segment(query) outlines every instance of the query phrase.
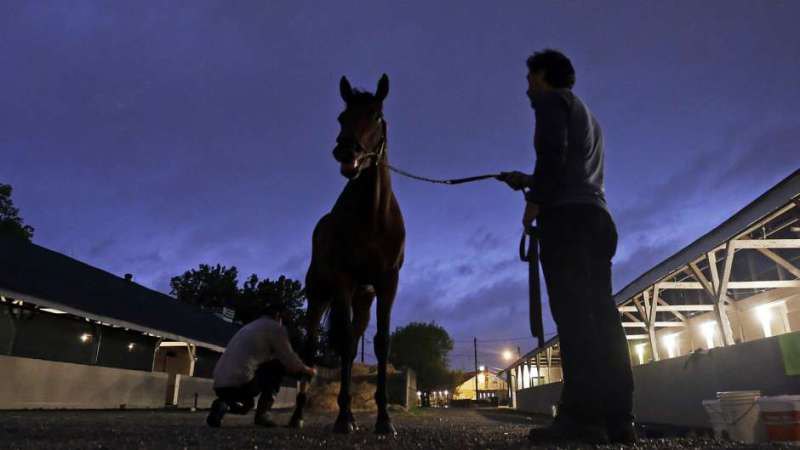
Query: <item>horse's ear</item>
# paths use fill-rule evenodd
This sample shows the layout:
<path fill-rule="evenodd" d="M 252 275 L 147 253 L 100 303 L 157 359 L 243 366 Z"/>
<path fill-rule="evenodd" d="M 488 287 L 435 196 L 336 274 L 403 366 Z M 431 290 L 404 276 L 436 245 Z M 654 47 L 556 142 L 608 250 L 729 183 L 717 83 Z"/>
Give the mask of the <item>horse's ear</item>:
<path fill-rule="evenodd" d="M 389 80 L 388 76 L 384 73 L 380 79 L 378 83 L 378 87 L 376 92 L 376 96 L 377 100 L 381 102 L 387 97 L 389 90 Z"/>
<path fill-rule="evenodd" d="M 340 80 L 340 95 L 347 104 L 352 96 L 352 88 L 349 82 L 345 76 L 342 76 Z"/>

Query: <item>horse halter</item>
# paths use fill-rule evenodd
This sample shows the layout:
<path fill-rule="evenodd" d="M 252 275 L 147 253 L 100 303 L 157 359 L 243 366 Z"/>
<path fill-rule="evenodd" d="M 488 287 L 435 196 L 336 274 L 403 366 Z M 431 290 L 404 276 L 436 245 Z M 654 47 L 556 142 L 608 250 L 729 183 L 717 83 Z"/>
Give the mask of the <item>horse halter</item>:
<path fill-rule="evenodd" d="M 386 139 L 387 125 L 385 120 L 382 114 L 378 114 L 377 120 L 381 125 L 382 128 L 381 132 L 382 134 L 379 142 L 377 147 L 377 151 L 374 150 L 363 154 L 363 157 L 369 157 L 376 156 L 373 166 L 378 166 L 385 153 L 386 147 Z"/>

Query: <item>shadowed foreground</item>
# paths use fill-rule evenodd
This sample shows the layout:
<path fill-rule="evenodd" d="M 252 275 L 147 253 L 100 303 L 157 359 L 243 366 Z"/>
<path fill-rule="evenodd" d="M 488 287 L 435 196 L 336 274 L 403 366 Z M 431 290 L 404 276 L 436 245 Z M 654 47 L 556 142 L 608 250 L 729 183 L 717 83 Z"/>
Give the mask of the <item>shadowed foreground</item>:
<path fill-rule="evenodd" d="M 546 421 L 505 410 L 487 410 L 434 409 L 411 413 L 395 412 L 393 416 L 399 433 L 397 437 L 378 436 L 373 433 L 374 414 L 356 414 L 356 419 L 362 428 L 353 435 L 334 435 L 329 432 L 336 415 L 309 414 L 304 431 L 256 428 L 252 424 L 252 414 L 245 417 L 228 415 L 221 429 L 210 429 L 204 423 L 206 412 L 168 411 L 26 411 L 20 412 L 0 411 L 0 448 L 23 449 L 52 449 L 71 448 L 112 449 L 123 448 L 146 449 L 218 448 L 243 449 L 320 449 L 426 449 L 439 448 L 468 449 L 525 449 L 554 448 L 527 444 L 525 437 L 530 427 L 543 425 Z M 636 448 L 755 448 L 751 446 L 718 443 L 698 439 L 654 439 L 645 441 Z M 289 411 L 277 413 L 277 421 L 282 424 L 289 420 Z M 758 448 L 781 448 L 767 445 Z"/>

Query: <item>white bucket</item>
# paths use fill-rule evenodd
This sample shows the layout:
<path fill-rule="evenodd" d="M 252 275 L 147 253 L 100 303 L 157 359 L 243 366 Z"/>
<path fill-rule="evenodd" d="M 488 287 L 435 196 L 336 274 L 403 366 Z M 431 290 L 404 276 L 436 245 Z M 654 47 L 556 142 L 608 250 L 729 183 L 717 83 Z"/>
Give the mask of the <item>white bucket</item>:
<path fill-rule="evenodd" d="M 753 443 L 761 441 L 765 438 L 764 433 L 763 425 L 760 420 L 759 411 L 757 400 L 760 395 L 760 391 L 731 391 L 729 392 L 719 392 L 718 395 L 722 417 L 726 425 L 726 429 L 728 436 L 731 440 L 749 443 Z"/>
<path fill-rule="evenodd" d="M 719 400 L 703 400 L 702 404 L 708 415 L 710 423 L 712 427 L 715 438 L 720 439 L 726 438 L 726 423 L 723 417 Z"/>

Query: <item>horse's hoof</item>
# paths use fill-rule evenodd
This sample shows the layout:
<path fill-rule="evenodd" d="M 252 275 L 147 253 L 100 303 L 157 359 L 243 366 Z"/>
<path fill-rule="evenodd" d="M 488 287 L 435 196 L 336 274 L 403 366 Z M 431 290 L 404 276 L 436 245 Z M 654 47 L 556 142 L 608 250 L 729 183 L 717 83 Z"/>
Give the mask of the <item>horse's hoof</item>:
<path fill-rule="evenodd" d="M 354 431 L 359 431 L 359 426 L 352 414 L 351 412 L 349 415 L 349 420 Z"/>
<path fill-rule="evenodd" d="M 396 436 L 397 432 L 394 426 L 390 420 L 377 420 L 375 427 L 375 434 L 389 435 Z"/>
<path fill-rule="evenodd" d="M 287 428 L 300 429 L 304 428 L 304 420 L 298 418 L 292 417 L 288 424 L 287 423 Z"/>
<path fill-rule="evenodd" d="M 358 430 L 357 429 L 354 422 L 347 420 L 337 420 L 333 427 L 333 433 L 340 434 L 351 434 Z"/>

